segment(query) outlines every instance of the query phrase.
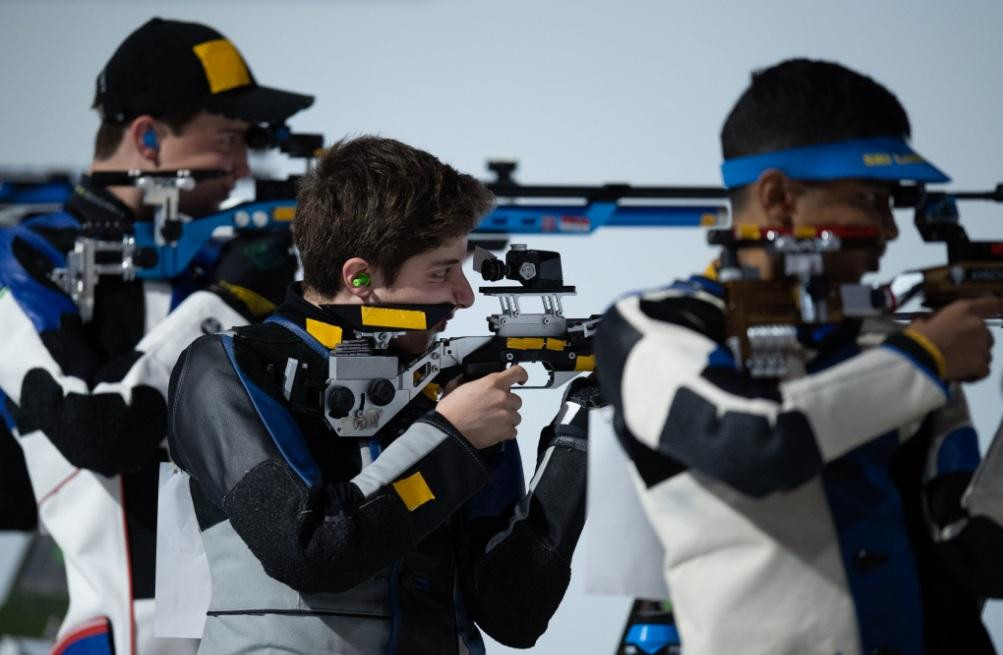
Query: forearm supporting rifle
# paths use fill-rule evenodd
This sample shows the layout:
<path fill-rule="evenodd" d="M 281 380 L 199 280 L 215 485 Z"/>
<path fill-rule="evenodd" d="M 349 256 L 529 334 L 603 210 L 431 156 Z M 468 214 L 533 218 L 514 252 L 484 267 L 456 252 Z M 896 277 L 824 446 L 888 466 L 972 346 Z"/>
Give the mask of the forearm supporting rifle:
<path fill-rule="evenodd" d="M 550 372 L 548 381 L 536 388 L 555 388 L 594 366 L 592 339 L 599 317 L 576 319 L 564 317 L 561 298 L 575 294 L 575 287 L 564 286 L 559 253 L 526 249 L 515 244 L 503 262 L 483 250 L 475 254 L 475 268 L 489 281 L 506 278 L 520 282 L 519 286 L 481 287 L 479 292 L 499 298 L 502 312 L 488 316 L 489 335 L 438 339 L 419 357 L 407 360 L 392 349 L 392 340 L 408 331 L 432 329 L 452 312 L 452 305 L 328 305 L 323 307 L 352 331 L 331 352 L 323 405 L 325 419 L 336 435 L 348 437 L 368 437 L 374 435 L 434 380 L 441 384 L 459 373 L 470 379 L 503 370 L 510 365 L 532 362 L 540 363 Z M 523 312 L 521 303 L 528 298 L 540 299 L 544 311 L 537 313 Z M 295 366 L 286 375 L 286 388 L 295 387 Z"/>

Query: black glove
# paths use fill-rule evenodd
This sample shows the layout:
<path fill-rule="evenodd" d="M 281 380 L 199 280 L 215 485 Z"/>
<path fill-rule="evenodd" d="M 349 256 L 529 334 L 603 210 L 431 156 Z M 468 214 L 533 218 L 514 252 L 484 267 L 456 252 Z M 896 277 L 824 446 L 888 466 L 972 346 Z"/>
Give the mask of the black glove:
<path fill-rule="evenodd" d="M 589 410 L 605 407 L 608 403 L 602 397 L 597 378 L 594 372 L 588 375 L 574 379 L 568 386 L 562 399 L 561 408 L 553 420 L 541 433 L 538 448 L 538 461 L 555 438 L 565 436 L 577 439 L 587 440 L 588 434 Z"/>
<path fill-rule="evenodd" d="M 292 249 L 292 236 L 290 231 L 285 229 L 264 234 L 245 235 L 235 238 L 224 246 L 214 272 L 210 289 L 219 295 L 232 307 L 250 320 L 260 320 L 269 314 L 283 301 L 287 288 L 293 281 L 298 264 Z"/>
<path fill-rule="evenodd" d="M 564 395 L 562 402 L 571 402 L 579 405 L 586 409 L 594 409 L 604 407 L 609 404 L 602 396 L 598 380 L 595 373 L 593 372 L 586 376 L 575 378 L 569 385 L 567 390 Z"/>

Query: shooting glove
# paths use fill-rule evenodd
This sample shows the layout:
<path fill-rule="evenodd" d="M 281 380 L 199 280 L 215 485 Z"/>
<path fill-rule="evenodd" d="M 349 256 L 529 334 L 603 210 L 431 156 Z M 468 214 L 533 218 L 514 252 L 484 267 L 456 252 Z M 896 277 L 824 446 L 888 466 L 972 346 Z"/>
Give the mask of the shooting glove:
<path fill-rule="evenodd" d="M 232 307 L 251 321 L 261 320 L 269 314 L 283 301 L 287 288 L 294 278 L 298 264 L 292 249 L 292 236 L 289 229 L 262 234 L 238 236 L 224 246 L 213 275 L 213 280 L 210 289 L 219 295 Z"/>
<path fill-rule="evenodd" d="M 597 377 L 594 372 L 575 379 L 569 384 L 562 400 L 561 409 L 551 423 L 542 431 L 538 449 L 538 457 L 543 454 L 555 438 L 563 436 L 584 440 L 588 439 L 589 410 L 605 407 L 608 403 L 602 396 Z"/>

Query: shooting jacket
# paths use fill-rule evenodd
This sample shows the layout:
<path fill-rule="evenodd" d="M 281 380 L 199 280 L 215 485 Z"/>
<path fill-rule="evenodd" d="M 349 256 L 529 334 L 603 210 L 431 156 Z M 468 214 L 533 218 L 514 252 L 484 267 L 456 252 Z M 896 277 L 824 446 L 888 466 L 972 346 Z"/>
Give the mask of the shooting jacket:
<path fill-rule="evenodd" d="M 997 519 L 972 513 L 961 500 L 981 458 L 961 390 L 941 380 L 933 354 L 894 324 L 849 322 L 804 330 L 800 338 L 808 360 L 806 376 L 782 381 L 755 379 L 739 372 L 725 336 L 723 287 L 709 278 L 694 277 L 665 289 L 625 297 L 606 313 L 597 336 L 597 359 L 602 387 L 615 408 L 614 423 L 620 442 L 632 461 L 632 475 L 646 513 L 665 549 L 664 571 L 684 649 L 688 655 L 738 653 L 901 654 L 994 652 L 980 620 L 982 598 L 1003 594 L 1003 567 L 998 565 L 1003 538 Z"/>
<path fill-rule="evenodd" d="M 185 652 L 185 643 L 153 639 L 154 564 L 158 466 L 166 431 L 166 395 L 171 367 L 184 347 L 202 333 L 246 321 L 215 294 L 199 291 L 194 275 L 168 283 L 102 278 L 97 286 L 94 318 L 84 325 L 73 301 L 49 279 L 53 268 L 66 266 L 66 255 L 83 229 L 110 238 L 120 238 L 134 219 L 129 209 L 106 191 L 91 187 L 84 179 L 62 212 L 36 217 L 0 231 L 0 395 L 2 422 L 22 448 L 42 524 L 59 545 L 65 560 L 70 598 L 69 609 L 58 634 L 57 648 L 85 647 L 94 653 L 129 653 Z"/>
<path fill-rule="evenodd" d="M 450 654 L 484 653 L 478 626 L 502 643 L 527 648 L 543 633 L 569 582 L 571 556 L 584 521 L 586 412 L 570 413 L 579 420 L 556 421 L 542 433 L 537 470 L 527 494 L 516 441 L 478 451 L 436 410 L 433 398 L 420 395 L 372 439 L 338 437 L 325 423 L 321 406 L 330 350 L 347 329 L 331 314 L 305 301 L 296 284 L 269 322 L 199 339 L 183 353 L 171 379 L 169 444 L 173 458 L 191 477 L 190 488 L 212 575 L 212 595 L 200 653 L 263 652 L 272 648 L 287 652 Z"/>

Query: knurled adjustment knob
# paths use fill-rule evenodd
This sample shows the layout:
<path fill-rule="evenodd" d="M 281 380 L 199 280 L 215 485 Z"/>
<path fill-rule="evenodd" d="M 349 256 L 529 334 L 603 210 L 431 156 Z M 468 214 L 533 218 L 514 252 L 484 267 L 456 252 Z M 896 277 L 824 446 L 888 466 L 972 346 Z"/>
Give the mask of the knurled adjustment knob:
<path fill-rule="evenodd" d="M 369 400 L 374 404 L 381 406 L 385 406 L 392 402 L 396 395 L 396 390 L 393 384 L 388 379 L 382 378 L 373 381 L 370 385 L 368 391 Z"/>
<path fill-rule="evenodd" d="M 496 259 L 487 259 L 481 265 L 481 276 L 485 281 L 492 282 L 500 280 L 504 278 L 508 272 L 508 268 L 504 261 Z"/>
<path fill-rule="evenodd" d="M 355 404 L 355 398 L 354 394 L 349 388 L 341 386 L 336 386 L 329 391 L 328 396 L 328 415 L 333 418 L 338 419 L 348 416 Z"/>

